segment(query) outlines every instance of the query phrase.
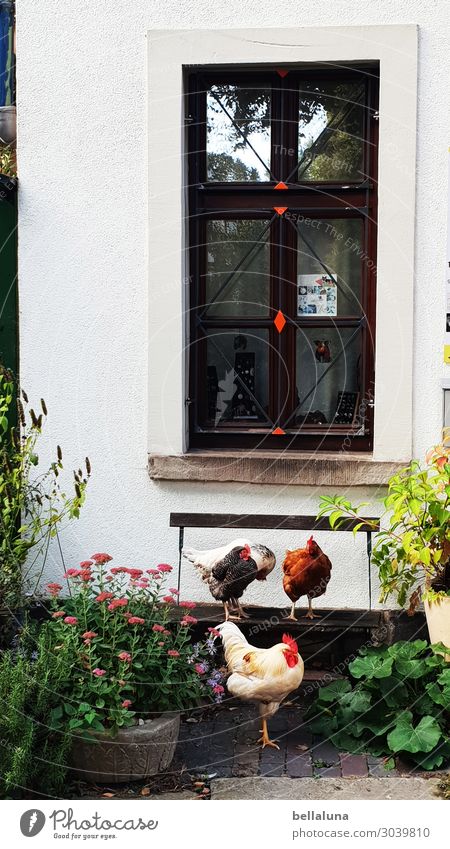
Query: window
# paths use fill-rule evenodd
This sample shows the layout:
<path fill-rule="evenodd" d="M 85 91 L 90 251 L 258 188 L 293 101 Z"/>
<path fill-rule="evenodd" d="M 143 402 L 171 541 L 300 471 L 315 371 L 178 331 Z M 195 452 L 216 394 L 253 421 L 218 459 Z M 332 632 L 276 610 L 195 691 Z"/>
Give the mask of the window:
<path fill-rule="evenodd" d="M 191 447 L 339 449 L 350 438 L 352 451 L 372 450 L 373 440 L 377 167 L 378 72 L 376 65 L 348 65 L 299 69 L 190 71 L 187 76 L 189 223 L 189 426 Z"/>

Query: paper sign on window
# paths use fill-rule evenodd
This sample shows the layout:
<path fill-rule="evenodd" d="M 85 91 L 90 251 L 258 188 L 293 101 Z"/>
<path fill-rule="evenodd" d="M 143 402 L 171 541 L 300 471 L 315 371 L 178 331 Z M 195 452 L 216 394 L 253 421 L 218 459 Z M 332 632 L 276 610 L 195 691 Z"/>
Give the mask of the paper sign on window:
<path fill-rule="evenodd" d="M 301 274 L 297 276 L 298 293 L 297 316 L 337 316 L 337 288 L 332 278 L 328 275 Z"/>

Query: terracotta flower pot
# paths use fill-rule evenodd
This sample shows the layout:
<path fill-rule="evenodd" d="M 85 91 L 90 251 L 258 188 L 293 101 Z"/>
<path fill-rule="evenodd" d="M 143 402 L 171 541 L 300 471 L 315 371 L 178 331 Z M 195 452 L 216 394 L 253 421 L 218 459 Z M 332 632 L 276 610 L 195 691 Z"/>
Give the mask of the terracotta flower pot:
<path fill-rule="evenodd" d="M 446 596 L 439 601 L 428 602 L 426 599 L 424 604 L 429 634 L 431 643 L 442 643 L 450 648 L 450 596 Z M 450 661 L 450 652 L 446 656 L 446 660 Z"/>
<path fill-rule="evenodd" d="M 91 740 L 75 739 L 72 752 L 71 765 L 77 777 L 89 782 L 117 783 L 143 779 L 165 770 L 170 766 L 174 756 L 179 734 L 180 720 L 180 713 L 167 713 L 152 720 L 147 720 L 143 724 L 121 729 L 115 737 L 111 737 L 106 734 L 93 734 Z"/>

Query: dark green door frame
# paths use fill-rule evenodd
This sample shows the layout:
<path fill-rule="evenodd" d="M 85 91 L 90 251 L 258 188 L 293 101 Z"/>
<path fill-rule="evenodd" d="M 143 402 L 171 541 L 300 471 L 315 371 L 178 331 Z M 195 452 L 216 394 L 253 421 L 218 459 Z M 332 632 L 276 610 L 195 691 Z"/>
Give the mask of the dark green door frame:
<path fill-rule="evenodd" d="M 17 218 L 16 197 L 8 199 L 0 199 L 0 361 L 17 375 L 18 372 L 18 309 L 17 286 Z"/>

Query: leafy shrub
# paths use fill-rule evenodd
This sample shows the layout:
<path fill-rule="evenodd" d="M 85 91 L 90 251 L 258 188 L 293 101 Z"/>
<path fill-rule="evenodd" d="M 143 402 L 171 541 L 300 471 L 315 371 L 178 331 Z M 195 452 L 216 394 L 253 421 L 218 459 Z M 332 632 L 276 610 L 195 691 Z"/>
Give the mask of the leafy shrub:
<path fill-rule="evenodd" d="M 418 640 L 411 642 L 398 642 L 388 647 L 363 647 L 354 661 L 348 665 L 353 682 L 338 680 L 319 690 L 318 697 L 308 713 L 313 731 L 327 736 L 338 749 L 355 753 L 366 752 L 376 756 L 391 756 L 401 755 L 427 770 L 441 767 L 450 756 L 449 722 L 450 718 L 450 665 L 438 651 L 446 648 L 440 645 L 430 647 L 426 641 Z"/>
<path fill-rule="evenodd" d="M 165 589 L 165 578 L 173 570 L 169 564 L 160 564 L 157 568 L 146 570 L 124 567 L 109 567 L 111 555 L 99 553 L 76 568 L 69 569 L 65 576 L 70 583 L 70 597 L 60 598 L 61 585 L 53 582 L 47 586 L 52 596 L 53 611 L 50 632 L 55 652 L 62 651 L 69 657 L 70 677 L 61 696 L 61 703 L 52 711 L 52 721 L 55 727 L 67 727 L 76 733 L 109 731 L 114 734 L 120 727 L 134 725 L 138 718 L 146 719 L 153 713 L 184 710 L 196 706 L 205 695 L 219 702 L 224 694 L 221 672 L 213 667 L 214 636 L 210 634 L 206 640 L 191 646 L 191 626 L 198 622 L 192 614 L 193 602 L 177 600 L 178 593 L 175 588 Z M 179 621 L 168 624 L 177 608 Z"/>
<path fill-rule="evenodd" d="M 2 798 L 16 796 L 23 799 L 27 791 L 48 795 L 58 795 L 63 785 L 67 770 L 66 765 L 71 745 L 71 738 L 63 732 L 49 730 L 51 712 L 59 703 L 60 693 L 67 685 L 67 678 L 70 668 L 67 652 L 64 648 L 56 654 L 50 648 L 48 625 L 44 625 L 32 652 L 29 648 L 32 640 L 23 641 L 18 652 L 3 652 L 0 658 L 0 793 Z"/>
<path fill-rule="evenodd" d="M 381 588 L 380 600 L 384 603 L 392 594 L 402 607 L 408 603 L 410 615 L 418 606 L 424 589 L 424 597 L 431 601 L 450 595 L 450 529 L 449 516 L 450 494 L 450 428 L 444 431 L 443 443 L 428 451 L 424 467 L 416 460 L 389 479 L 388 493 L 384 501 L 385 512 L 382 518 L 381 531 L 376 535 L 372 560 L 378 570 Z M 370 523 L 362 514 L 367 504 L 352 505 L 344 496 L 322 496 L 318 517 L 328 516 L 331 528 L 336 529 L 349 519 L 358 523 Z"/>
<path fill-rule="evenodd" d="M 34 592 L 44 568 L 50 540 L 56 536 L 60 527 L 68 520 L 78 518 L 85 499 L 85 492 L 90 472 L 90 463 L 86 458 L 86 475 L 80 470 L 74 472 L 73 493 L 68 494 L 60 487 L 59 478 L 63 468 L 61 447 L 57 447 L 56 458 L 44 471 L 38 472 L 39 458 L 37 453 L 38 443 L 47 415 L 46 403 L 41 399 L 41 412 L 37 415 L 33 409 L 28 409 L 28 398 L 22 391 L 23 402 L 18 396 L 18 388 L 12 374 L 0 364 L 0 606 L 11 607 L 20 607 L 22 602 L 22 584 Z M 39 575 L 33 574 L 36 560 L 43 555 Z M 16 398 L 20 427 L 13 426 Z M 28 571 L 22 572 L 22 568 L 32 552 L 33 556 Z"/>

